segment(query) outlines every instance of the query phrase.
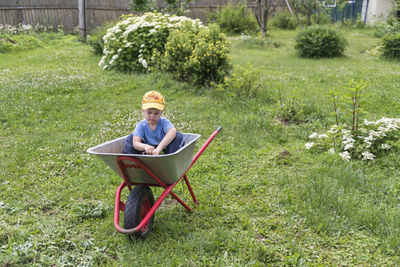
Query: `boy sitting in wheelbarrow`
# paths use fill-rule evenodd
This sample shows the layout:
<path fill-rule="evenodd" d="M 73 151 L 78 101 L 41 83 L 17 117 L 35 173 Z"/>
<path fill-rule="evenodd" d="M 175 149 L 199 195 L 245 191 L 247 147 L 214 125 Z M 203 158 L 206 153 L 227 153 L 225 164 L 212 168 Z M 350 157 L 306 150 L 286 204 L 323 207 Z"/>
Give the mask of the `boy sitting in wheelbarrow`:
<path fill-rule="evenodd" d="M 183 135 L 177 131 L 171 122 L 166 118 L 161 116 L 165 109 L 165 104 L 164 97 L 159 93 L 155 91 L 150 91 L 143 96 L 142 103 L 142 111 L 145 119 L 144 119 L 138 123 L 133 133 L 128 136 L 125 142 L 123 153 L 128 154 L 138 154 L 159 155 L 163 150 L 167 155 L 175 152 L 180 148 L 184 146 L 184 142 Z"/>

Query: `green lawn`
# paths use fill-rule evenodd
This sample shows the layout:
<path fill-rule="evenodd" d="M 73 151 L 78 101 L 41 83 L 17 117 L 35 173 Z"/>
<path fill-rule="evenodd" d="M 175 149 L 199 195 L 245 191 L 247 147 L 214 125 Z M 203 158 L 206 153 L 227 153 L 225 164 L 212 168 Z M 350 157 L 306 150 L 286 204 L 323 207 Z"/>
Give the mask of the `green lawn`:
<path fill-rule="evenodd" d="M 368 81 L 368 85 L 363 93 L 365 118 L 373 120 L 383 117 L 400 117 L 400 63 L 383 60 L 373 52 L 380 40 L 373 37 L 371 29 L 343 31 L 350 44 L 341 58 L 315 60 L 298 58 L 293 48 L 296 31 L 272 31 L 270 38 L 282 45 L 278 48 L 250 48 L 243 45 L 240 39 L 231 38 L 232 62 L 236 65 L 250 63 L 262 73 L 263 91 L 258 98 L 247 100 L 216 99 L 210 90 L 197 90 L 186 84 L 179 83 L 167 74 L 128 74 L 101 71 L 97 64 L 101 58 L 93 55 L 90 47 L 77 41 L 75 37 L 66 36 L 61 44 L 31 51 L 0 55 L 0 265 L 75 266 L 105 265 L 110 266 L 158 266 L 328 265 L 400 265 L 400 182 L 399 178 L 400 156 L 396 153 L 389 154 L 369 164 L 359 161 L 348 162 L 327 153 L 314 154 L 304 148 L 312 131 L 324 132 L 334 123 L 333 104 L 326 95 L 331 90 L 342 91 L 351 79 Z M 224 128 L 188 173 L 200 206 L 191 214 L 169 198 L 156 213 L 154 228 L 146 240 L 131 243 L 113 228 L 114 194 L 122 180 L 99 159 L 85 152 L 88 148 L 130 133 L 140 116 L 141 96 L 150 89 L 162 92 L 167 102 L 167 115 L 181 132 L 194 132 L 202 135 L 197 149 L 218 125 Z M 279 121 L 278 87 L 286 104 L 295 98 L 297 110 L 302 112 L 302 123 L 285 125 Z M 189 196 L 183 185 L 178 185 L 175 191 L 189 201 Z M 155 195 L 163 192 L 156 188 Z"/>

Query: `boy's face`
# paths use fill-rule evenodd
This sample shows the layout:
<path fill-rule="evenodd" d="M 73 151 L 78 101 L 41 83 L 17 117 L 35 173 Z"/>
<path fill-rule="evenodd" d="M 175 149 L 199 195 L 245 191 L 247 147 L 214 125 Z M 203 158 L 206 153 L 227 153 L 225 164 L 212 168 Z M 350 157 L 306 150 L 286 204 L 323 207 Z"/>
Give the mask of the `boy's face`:
<path fill-rule="evenodd" d="M 150 109 L 143 110 L 143 114 L 148 123 L 153 124 L 159 123 L 158 122 L 159 120 L 163 112 L 163 111 L 154 108 L 150 108 Z"/>

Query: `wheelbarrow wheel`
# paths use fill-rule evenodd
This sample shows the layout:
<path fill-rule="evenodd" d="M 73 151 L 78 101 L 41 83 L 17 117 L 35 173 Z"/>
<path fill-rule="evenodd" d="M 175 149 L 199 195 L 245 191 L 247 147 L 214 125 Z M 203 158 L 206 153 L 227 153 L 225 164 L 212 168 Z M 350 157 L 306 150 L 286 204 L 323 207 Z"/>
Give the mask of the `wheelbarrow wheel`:
<path fill-rule="evenodd" d="M 124 213 L 124 229 L 131 229 L 137 226 L 143 219 L 150 210 L 154 203 L 154 197 L 152 191 L 149 186 L 143 185 L 136 185 L 131 191 L 128 197 Z M 154 213 L 153 215 L 143 229 L 128 236 L 130 239 L 135 238 L 133 239 L 145 238 L 147 235 L 154 221 Z"/>

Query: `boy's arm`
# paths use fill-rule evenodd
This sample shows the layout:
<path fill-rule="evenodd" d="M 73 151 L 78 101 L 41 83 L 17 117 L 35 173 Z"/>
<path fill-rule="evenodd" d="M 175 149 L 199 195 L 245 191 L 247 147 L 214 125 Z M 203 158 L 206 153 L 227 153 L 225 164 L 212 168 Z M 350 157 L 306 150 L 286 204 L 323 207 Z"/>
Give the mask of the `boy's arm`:
<path fill-rule="evenodd" d="M 152 153 L 154 155 L 159 155 L 161 151 L 173 141 L 176 136 L 176 128 L 170 128 L 167 132 L 166 134 L 160 143 L 157 147 Z"/>

